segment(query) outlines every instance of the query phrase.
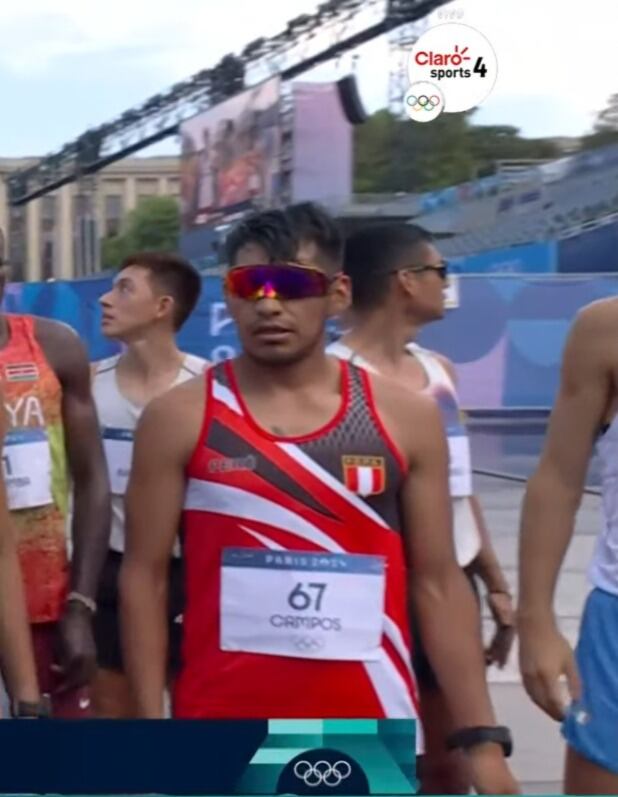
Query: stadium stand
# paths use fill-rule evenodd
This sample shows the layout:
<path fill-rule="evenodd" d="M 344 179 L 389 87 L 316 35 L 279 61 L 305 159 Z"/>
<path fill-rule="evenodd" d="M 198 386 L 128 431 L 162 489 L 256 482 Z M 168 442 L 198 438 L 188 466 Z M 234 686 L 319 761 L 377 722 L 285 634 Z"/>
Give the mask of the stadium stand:
<path fill-rule="evenodd" d="M 614 223 L 618 217 L 618 146 L 577 154 L 522 171 L 517 174 L 510 173 L 423 195 L 416 200 L 420 211 L 413 220 L 441 237 L 446 236 L 441 243 L 442 250 L 449 257 L 466 255 L 515 245 L 568 237 L 604 224 Z"/>

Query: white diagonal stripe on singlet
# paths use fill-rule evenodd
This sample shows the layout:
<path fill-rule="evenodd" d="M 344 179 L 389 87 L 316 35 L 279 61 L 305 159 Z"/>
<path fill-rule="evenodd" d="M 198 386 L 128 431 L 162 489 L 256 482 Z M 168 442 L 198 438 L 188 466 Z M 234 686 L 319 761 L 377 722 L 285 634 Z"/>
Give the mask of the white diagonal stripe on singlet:
<path fill-rule="evenodd" d="M 222 402 L 231 410 L 242 416 L 242 411 L 238 402 L 233 392 L 227 387 L 215 379 L 213 377 L 212 384 L 212 393 L 214 398 Z"/>
<path fill-rule="evenodd" d="M 368 505 L 357 496 L 345 487 L 343 483 L 338 480 L 311 458 L 302 451 L 296 444 L 280 442 L 277 445 L 286 453 L 332 490 L 356 509 L 377 524 L 386 529 L 389 528 L 387 523 Z"/>
<path fill-rule="evenodd" d="M 416 745 L 418 754 L 424 752 L 424 742 L 422 725 L 409 692 L 406 682 L 398 671 L 386 652 L 382 648 L 380 659 L 372 662 L 364 662 L 364 668 L 379 699 L 386 717 L 390 719 L 415 719 L 417 724 Z"/>
<path fill-rule="evenodd" d="M 341 497 L 373 521 L 384 528 L 389 528 L 381 517 L 362 500 L 346 488 L 344 484 L 338 480 L 300 449 L 295 443 L 278 442 L 277 446 L 310 472 Z M 233 392 L 215 379 L 213 379 L 212 390 L 214 398 L 222 402 L 231 410 L 242 416 L 243 414 L 239 404 Z"/>
<path fill-rule="evenodd" d="M 239 519 L 266 524 L 294 534 L 317 545 L 330 552 L 345 553 L 345 551 L 335 540 L 298 514 L 270 500 L 243 489 L 230 485 L 203 481 L 191 478 L 188 483 L 185 498 L 184 509 L 188 510 L 212 512 Z"/>
<path fill-rule="evenodd" d="M 260 542 L 266 547 L 273 550 L 287 551 L 284 547 L 262 534 L 243 525 L 239 527 L 244 531 L 252 536 Z"/>
<path fill-rule="evenodd" d="M 394 621 L 386 614 L 384 614 L 384 633 L 393 645 L 399 655 L 407 670 L 415 681 L 415 678 L 411 663 L 411 656 L 410 651 L 406 645 L 402 634 L 399 628 Z"/>

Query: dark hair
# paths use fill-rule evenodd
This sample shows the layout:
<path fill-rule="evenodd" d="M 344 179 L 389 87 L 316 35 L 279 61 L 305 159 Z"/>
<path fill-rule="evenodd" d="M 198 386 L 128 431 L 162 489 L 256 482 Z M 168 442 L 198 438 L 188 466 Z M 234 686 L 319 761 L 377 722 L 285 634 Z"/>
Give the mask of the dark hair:
<path fill-rule="evenodd" d="M 140 252 L 129 255 L 122 263 L 118 271 L 134 266 L 147 270 L 153 282 L 174 299 L 174 326 L 177 331 L 182 327 L 193 311 L 200 296 L 202 285 L 202 280 L 198 271 L 185 259 L 173 253 L 163 252 Z"/>
<path fill-rule="evenodd" d="M 350 277 L 352 285 L 352 304 L 354 309 L 365 310 L 376 308 L 388 296 L 389 276 L 401 264 L 401 260 L 406 252 L 421 243 L 433 241 L 432 234 L 420 226 L 404 223 L 385 223 L 371 225 L 354 233 L 346 240 L 344 255 L 344 271 Z"/>
<path fill-rule="evenodd" d="M 249 244 L 256 244 L 265 249 L 270 262 L 282 261 L 291 263 L 295 260 L 298 247 L 298 238 L 289 220 L 284 212 L 280 210 L 270 210 L 251 214 L 237 224 L 228 235 L 225 242 L 226 258 L 229 266 L 233 265 L 239 250 Z"/>
<path fill-rule="evenodd" d="M 306 240 L 313 242 L 319 251 L 319 264 L 330 271 L 339 271 L 342 267 L 344 244 L 343 234 L 338 223 L 325 208 L 316 203 L 310 202 L 302 202 L 290 206 L 286 209 L 286 213 L 297 234 L 299 241 Z"/>

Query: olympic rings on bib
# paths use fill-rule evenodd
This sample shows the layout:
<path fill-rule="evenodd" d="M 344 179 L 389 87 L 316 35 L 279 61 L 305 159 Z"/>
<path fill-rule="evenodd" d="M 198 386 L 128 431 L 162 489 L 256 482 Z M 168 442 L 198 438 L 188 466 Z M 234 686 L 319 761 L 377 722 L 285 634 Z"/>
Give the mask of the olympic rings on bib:
<path fill-rule="evenodd" d="M 302 637 L 295 637 L 293 641 L 294 645 L 297 650 L 307 652 L 321 650 L 324 646 L 324 640 L 317 638 L 306 636 Z"/>

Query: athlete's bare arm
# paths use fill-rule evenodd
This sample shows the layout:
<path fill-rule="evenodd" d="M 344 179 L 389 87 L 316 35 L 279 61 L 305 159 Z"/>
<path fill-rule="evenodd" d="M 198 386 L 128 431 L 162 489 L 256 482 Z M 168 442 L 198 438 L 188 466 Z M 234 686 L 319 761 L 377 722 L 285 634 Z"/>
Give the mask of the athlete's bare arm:
<path fill-rule="evenodd" d="M 473 594 L 456 559 L 452 529 L 452 514 L 448 475 L 449 454 L 440 411 L 429 397 L 415 395 L 411 402 L 409 391 L 396 390 L 390 385 L 378 385 L 377 379 L 374 383 L 378 408 L 402 451 L 407 455 L 410 469 L 401 492 L 404 526 L 403 531 L 408 553 L 410 590 L 424 645 L 448 704 L 455 727 L 494 726 L 496 722 L 488 691 L 478 613 Z M 497 745 L 478 745 L 469 755 L 474 787 L 482 793 L 515 793 L 517 788 L 504 762 L 502 751 Z"/>
<path fill-rule="evenodd" d="M 68 465 L 73 485 L 72 557 L 70 589 L 96 601 L 100 575 L 108 547 L 110 528 L 110 494 L 108 476 L 99 429 L 97 414 L 91 393 L 90 370 L 86 352 L 77 334 L 68 326 L 46 319 L 37 319 L 35 331 L 38 340 L 63 389 L 62 416 Z M 60 627 L 62 665 L 64 670 L 65 686 L 76 687 L 90 682 L 97 666 L 89 612 L 80 602 L 69 602 Z"/>
<path fill-rule="evenodd" d="M 487 650 L 487 663 L 494 663 L 501 667 L 505 666 L 513 643 L 515 634 L 514 611 L 510 587 L 496 554 L 486 522 L 481 503 L 477 495 L 473 494 L 469 499 L 471 508 L 481 540 L 481 548 L 472 566 L 485 585 L 487 592 L 488 604 L 496 625 L 496 630 Z M 456 369 L 451 360 L 443 355 L 433 352 L 449 375 L 453 384 L 457 389 L 458 381 Z"/>
<path fill-rule="evenodd" d="M 566 675 L 572 698 L 577 698 L 579 687 L 575 663 L 570 647 L 557 628 L 553 608 L 554 592 L 560 567 L 571 539 L 595 439 L 614 408 L 616 392 L 614 371 L 618 358 L 618 301 L 610 300 L 592 304 L 580 312 L 571 330 L 564 350 L 560 388 L 551 416 L 544 448 L 537 470 L 529 481 L 523 506 L 519 571 L 520 577 L 519 625 L 521 637 L 520 663 L 525 686 L 531 698 L 552 717 L 559 720 L 564 714 L 564 699 L 559 684 L 560 675 Z"/>
<path fill-rule="evenodd" d="M 185 468 L 196 445 L 203 418 L 205 394 L 203 377 L 199 377 L 173 389 L 148 404 L 137 427 L 131 472 L 126 498 L 126 546 L 120 577 L 121 621 L 125 667 L 137 704 L 139 716 L 145 718 L 163 718 L 163 695 L 167 680 L 167 628 L 168 574 L 173 548 L 178 533 L 185 492 Z"/>
<path fill-rule="evenodd" d="M 1 479 L 0 488 L 0 659 L 2 663 L 2 671 L 10 697 L 15 701 L 38 702 L 39 693 L 21 574 L 16 543 L 10 518 L 4 484 Z M 5 416 L 1 399 L 0 401 L 0 447 L 4 441 L 5 429 Z"/>

